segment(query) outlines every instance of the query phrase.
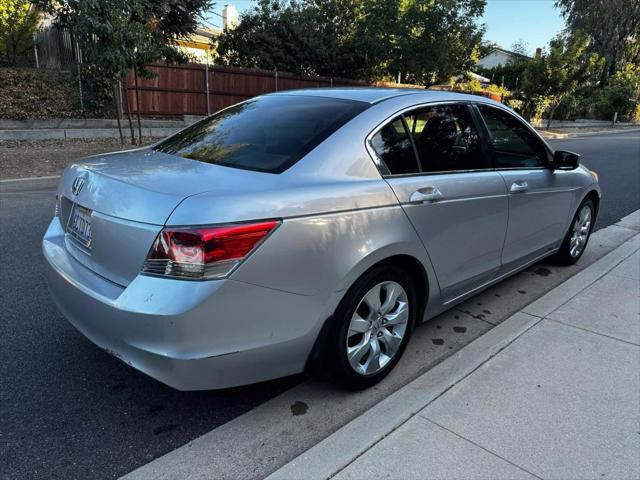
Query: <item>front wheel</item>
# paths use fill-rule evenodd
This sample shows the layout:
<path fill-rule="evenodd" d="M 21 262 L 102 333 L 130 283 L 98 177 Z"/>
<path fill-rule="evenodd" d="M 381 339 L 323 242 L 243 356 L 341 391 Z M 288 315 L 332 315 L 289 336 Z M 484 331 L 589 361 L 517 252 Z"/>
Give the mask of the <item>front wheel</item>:
<path fill-rule="evenodd" d="M 409 340 L 415 319 L 416 311 L 416 294 L 410 277 L 404 270 L 392 265 L 387 265 L 375 268 L 364 275 L 350 288 L 335 312 L 333 326 L 327 347 L 327 363 L 329 377 L 341 386 L 351 389 L 361 389 L 366 388 L 382 380 L 394 367 L 400 359 Z"/>
<path fill-rule="evenodd" d="M 593 227 L 593 223 L 595 216 L 595 206 L 593 200 L 587 199 L 581 203 L 574 217 L 570 228 L 564 240 L 560 249 L 556 255 L 558 262 L 565 265 L 575 264 L 583 254 L 588 242 Z"/>

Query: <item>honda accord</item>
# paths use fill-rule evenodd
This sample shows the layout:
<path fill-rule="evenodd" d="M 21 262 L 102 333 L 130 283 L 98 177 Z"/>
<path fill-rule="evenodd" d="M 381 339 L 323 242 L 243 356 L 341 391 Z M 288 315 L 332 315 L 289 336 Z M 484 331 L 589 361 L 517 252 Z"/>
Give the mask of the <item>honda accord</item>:
<path fill-rule="evenodd" d="M 550 255 L 566 265 L 576 262 L 584 251 L 598 211 L 600 196 L 597 175 L 580 165 L 578 154 L 553 150 L 528 123 L 504 105 L 478 96 L 423 90 L 364 88 L 330 88 L 281 92 L 257 97 L 229 107 L 149 147 L 90 157 L 67 166 L 58 185 L 55 213 L 42 242 L 51 294 L 63 315 L 90 340 L 133 367 L 179 390 L 227 388 L 314 369 L 348 388 L 365 388 L 381 380 L 398 363 L 416 323 L 425 321 L 495 283 Z"/>

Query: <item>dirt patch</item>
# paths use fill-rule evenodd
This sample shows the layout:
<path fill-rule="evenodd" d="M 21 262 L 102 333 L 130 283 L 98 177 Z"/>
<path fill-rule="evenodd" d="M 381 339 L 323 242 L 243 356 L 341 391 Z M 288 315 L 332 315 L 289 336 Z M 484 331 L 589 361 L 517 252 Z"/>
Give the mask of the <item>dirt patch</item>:
<path fill-rule="evenodd" d="M 77 117 L 80 113 L 78 92 L 74 74 L 69 71 L 46 69 L 22 68 L 0 68 L 0 117 L 9 119 Z"/>
<path fill-rule="evenodd" d="M 91 155 L 134 148 L 130 145 L 121 146 L 119 139 L 79 139 L 77 140 L 53 140 L 31 141 L 0 141 L 0 179 L 9 179 L 14 178 L 59 175 L 67 164 L 81 158 Z M 145 139 L 145 144 L 151 144 L 157 139 Z"/>

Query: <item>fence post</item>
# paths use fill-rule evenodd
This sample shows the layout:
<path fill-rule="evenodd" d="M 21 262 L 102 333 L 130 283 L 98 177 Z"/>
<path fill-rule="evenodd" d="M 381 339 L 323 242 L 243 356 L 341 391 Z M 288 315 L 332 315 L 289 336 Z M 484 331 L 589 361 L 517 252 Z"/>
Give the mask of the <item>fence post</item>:
<path fill-rule="evenodd" d="M 208 117 L 210 114 L 209 90 L 209 72 L 208 57 L 205 66 L 205 80 L 206 96 L 205 94 L 206 100 L 206 113 Z"/>
<path fill-rule="evenodd" d="M 118 97 L 120 109 L 119 111 L 120 111 L 121 118 L 124 118 L 124 108 L 122 92 L 122 84 L 120 80 L 118 80 Z"/>
<path fill-rule="evenodd" d="M 84 107 L 82 87 L 81 72 L 81 56 L 78 43 L 76 40 L 76 62 L 78 82 L 79 93 L 80 109 L 83 114 L 84 112 Z"/>
<path fill-rule="evenodd" d="M 330 81 L 330 86 L 332 89 L 333 85 L 333 79 L 331 76 Z"/>
<path fill-rule="evenodd" d="M 274 72 L 275 86 L 275 90 L 277 93 L 278 89 L 278 73 L 277 68 Z"/>
<path fill-rule="evenodd" d="M 140 104 L 138 84 L 138 70 L 136 65 L 134 62 L 133 66 L 134 80 L 135 91 L 136 109 L 136 114 L 138 127 L 139 139 L 140 144 L 142 144 L 142 132 L 141 121 Z"/>
<path fill-rule="evenodd" d="M 34 51 L 35 65 L 38 70 L 39 68 L 39 61 L 37 47 L 37 36 L 35 32 L 33 34 L 33 47 Z"/>

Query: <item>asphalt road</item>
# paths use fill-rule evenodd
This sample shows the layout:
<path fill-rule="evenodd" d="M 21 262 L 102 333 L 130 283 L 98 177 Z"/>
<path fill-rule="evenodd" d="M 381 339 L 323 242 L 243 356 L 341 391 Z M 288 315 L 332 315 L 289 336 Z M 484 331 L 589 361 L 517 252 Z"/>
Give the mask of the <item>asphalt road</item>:
<path fill-rule="evenodd" d="M 596 226 L 598 229 L 616 222 L 621 218 L 640 208 L 640 131 L 632 132 L 573 138 L 573 139 L 554 140 L 549 142 L 554 149 L 560 149 L 572 151 L 581 154 L 581 162 L 589 168 L 598 173 L 603 195 L 599 216 Z"/>
<path fill-rule="evenodd" d="M 0 324 L 0 478 L 115 478 L 240 415 L 300 381 L 295 377 L 253 386 L 214 392 L 178 392 L 148 378 L 101 351 L 73 329 L 60 315 L 50 300 L 42 277 L 43 263 L 39 242 L 53 212 L 53 192 L 52 188 L 36 189 L 25 182 L 25 190 L 0 193 L 0 304 L 2 308 L 2 320 Z M 550 142 L 554 147 L 572 150 L 582 154 L 584 163 L 599 173 L 604 195 L 598 227 L 603 227 L 640 208 L 640 133 L 627 133 Z"/>

